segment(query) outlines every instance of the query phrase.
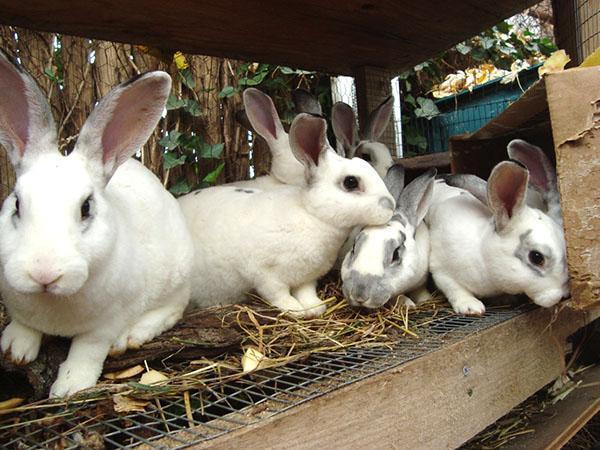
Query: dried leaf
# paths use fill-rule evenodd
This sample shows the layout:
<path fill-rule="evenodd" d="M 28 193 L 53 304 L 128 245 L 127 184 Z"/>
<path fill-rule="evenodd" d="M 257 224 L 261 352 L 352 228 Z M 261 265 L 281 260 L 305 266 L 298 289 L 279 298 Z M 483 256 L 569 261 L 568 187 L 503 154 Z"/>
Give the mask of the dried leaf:
<path fill-rule="evenodd" d="M 246 373 L 263 368 L 268 366 L 269 364 L 268 358 L 257 349 L 254 347 L 248 347 L 245 351 L 241 359 L 242 368 L 244 373 Z"/>
<path fill-rule="evenodd" d="M 0 411 L 5 410 L 11 409 L 18 406 L 24 402 L 24 400 L 25 399 L 16 397 L 17 398 L 13 398 L 0 402 Z"/>
<path fill-rule="evenodd" d="M 189 65 L 185 57 L 182 53 L 178 51 L 173 56 L 173 61 L 174 61 L 176 65 L 178 70 L 183 70 L 189 67 Z"/>
<path fill-rule="evenodd" d="M 554 73 L 563 71 L 565 66 L 570 60 L 570 58 L 564 50 L 558 50 L 553 52 L 550 57 L 546 60 L 542 66 L 538 68 L 538 73 L 541 78 L 545 73 Z"/>
<path fill-rule="evenodd" d="M 600 47 L 598 47 L 594 52 L 588 55 L 580 65 L 580 67 L 585 67 L 600 66 Z"/>
<path fill-rule="evenodd" d="M 114 409 L 117 412 L 144 412 L 145 408 L 150 402 L 142 400 L 134 399 L 120 394 L 113 397 Z"/>
<path fill-rule="evenodd" d="M 105 379 L 114 380 L 125 379 L 130 378 L 139 374 L 144 371 L 144 367 L 140 365 L 138 365 L 122 370 L 123 371 L 105 373 L 104 376 Z"/>
<path fill-rule="evenodd" d="M 139 381 L 140 384 L 148 385 L 152 385 L 160 383 L 166 381 L 168 381 L 168 377 L 162 373 L 158 371 L 154 370 L 150 370 L 142 375 Z"/>

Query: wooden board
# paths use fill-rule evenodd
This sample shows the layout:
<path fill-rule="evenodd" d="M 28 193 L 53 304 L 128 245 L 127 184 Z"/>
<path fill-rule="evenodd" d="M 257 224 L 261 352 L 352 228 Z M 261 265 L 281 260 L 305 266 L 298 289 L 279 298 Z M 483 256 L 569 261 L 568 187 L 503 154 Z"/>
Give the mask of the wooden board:
<path fill-rule="evenodd" d="M 467 440 L 558 376 L 564 368 L 564 352 L 566 337 L 600 315 L 600 307 L 586 312 L 564 308 L 555 318 L 551 310 L 537 309 L 395 368 L 331 392 L 287 411 L 207 442 L 204 446 L 212 448 L 280 448 L 292 445 L 296 448 L 370 448 L 376 443 L 377 448 L 454 448 Z"/>
<path fill-rule="evenodd" d="M 463 40 L 534 4 L 538 0 L 504 0 L 500 2 L 478 2 L 471 0 L 449 1 L 443 0 L 400 1 L 384 0 L 299 0 L 291 1 L 269 0 L 196 1 L 190 0 L 131 0 L 127 1 L 31 0 L 26 1 L 0 0 L 0 23 L 78 36 L 147 45 L 170 50 L 272 63 L 342 74 L 353 74 L 355 67 L 372 66 L 401 71 L 425 60 Z"/>

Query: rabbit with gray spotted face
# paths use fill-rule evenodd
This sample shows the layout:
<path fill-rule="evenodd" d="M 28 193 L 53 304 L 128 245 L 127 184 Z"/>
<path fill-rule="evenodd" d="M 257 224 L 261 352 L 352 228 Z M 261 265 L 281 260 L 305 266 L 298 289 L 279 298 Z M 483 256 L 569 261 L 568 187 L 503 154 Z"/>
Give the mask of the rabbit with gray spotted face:
<path fill-rule="evenodd" d="M 247 190 L 232 186 L 217 186 L 181 197 L 179 201 L 191 231 L 196 252 L 192 280 L 192 302 L 203 307 L 244 301 L 246 294 L 253 290 L 275 307 L 299 316 L 316 317 L 325 312 L 325 305 L 316 294 L 316 281 L 331 269 L 341 246 L 353 226 L 383 224 L 392 217 L 395 202 L 381 179 L 368 163 L 358 158 L 348 160 L 337 155 L 326 141 L 326 120 L 306 114 L 299 114 L 294 120 L 290 129 L 290 144 L 295 156 L 304 167 L 305 186 L 285 186 L 267 191 Z"/>
<path fill-rule="evenodd" d="M 103 363 L 109 351 L 122 352 L 128 347 L 137 347 L 175 324 L 189 302 L 192 243 L 177 202 L 150 171 L 131 157 L 149 137 L 160 118 L 170 91 L 171 79 L 164 71 L 147 73 L 115 88 L 97 105 L 81 130 L 74 150 L 66 158 L 58 152 L 56 131 L 49 104 L 35 82 L 18 66 L 0 53 L 0 142 L 6 148 L 17 175 L 15 189 L 6 199 L 0 211 L 0 291 L 11 320 L 0 340 L 2 351 L 18 364 L 36 360 L 44 334 L 73 337 L 68 356 L 62 364 L 50 392 L 50 396 L 65 396 L 94 385 L 101 373 Z"/>
<path fill-rule="evenodd" d="M 404 187 L 404 169 L 399 165 L 394 165 L 388 171 L 385 181 L 390 192 L 396 199 L 396 209 L 390 221 L 384 225 L 364 227 L 356 236 L 351 250 L 346 254 L 341 269 L 343 292 L 351 305 L 373 309 L 383 306 L 390 298 L 406 293 L 418 303 L 431 297 L 425 287 L 427 279 L 429 263 L 429 233 L 423 221 L 432 197 L 434 180 L 436 173 L 434 169 L 420 176 Z M 407 301 L 408 306 L 416 306 L 412 300 Z"/>
<path fill-rule="evenodd" d="M 462 189 L 448 185 L 441 180 L 436 182 L 434 189 L 434 198 L 426 219 L 430 232 L 430 269 L 437 287 L 445 294 L 455 311 L 462 314 L 483 314 L 486 306 L 478 299 L 503 294 L 527 294 L 536 304 L 546 307 L 551 307 L 569 294 L 565 241 L 562 227 L 545 213 L 526 204 L 529 176 L 527 169 L 516 163 L 506 161 L 498 164 L 493 170 L 486 185 L 479 183 L 470 190 L 467 178 Z"/>

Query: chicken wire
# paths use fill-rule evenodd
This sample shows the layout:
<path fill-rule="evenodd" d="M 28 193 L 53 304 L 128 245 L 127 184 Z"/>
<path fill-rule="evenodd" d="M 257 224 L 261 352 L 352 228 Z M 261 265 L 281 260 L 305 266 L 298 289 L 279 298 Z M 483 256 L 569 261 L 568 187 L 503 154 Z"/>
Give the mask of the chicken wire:
<path fill-rule="evenodd" d="M 532 309 L 528 304 L 514 309 L 490 309 L 481 317 L 454 315 L 450 309 L 443 309 L 434 320 L 428 313 L 418 313 L 410 318 L 418 324 L 420 339 L 401 339 L 391 348 L 351 348 L 344 352 L 316 353 L 303 361 L 293 362 L 280 367 L 263 370 L 232 382 L 225 382 L 213 389 L 197 390 L 190 394 L 191 414 L 186 414 L 186 406 L 183 397 L 160 397 L 146 406 L 143 412 L 120 414 L 94 407 L 89 404 L 54 408 L 51 419 L 33 411 L 15 417 L 14 423 L 4 424 L 0 429 L 0 440 L 5 448 L 58 448 L 63 449 L 86 448 L 129 448 L 142 444 L 147 448 L 184 448 L 222 436 L 232 431 L 260 422 L 334 390 L 374 375 L 455 343 L 471 335 L 513 318 Z"/>

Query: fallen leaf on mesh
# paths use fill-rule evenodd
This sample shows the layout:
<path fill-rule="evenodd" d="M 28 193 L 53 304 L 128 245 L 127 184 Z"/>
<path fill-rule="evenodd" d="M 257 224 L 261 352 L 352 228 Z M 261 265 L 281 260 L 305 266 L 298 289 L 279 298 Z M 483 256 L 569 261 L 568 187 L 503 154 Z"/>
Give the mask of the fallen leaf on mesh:
<path fill-rule="evenodd" d="M 246 373 L 263 368 L 268 367 L 269 365 L 269 359 L 264 355 L 260 351 L 254 347 L 248 347 L 245 351 L 241 359 L 242 368 L 244 373 Z"/>
<path fill-rule="evenodd" d="M 144 367 L 140 365 L 138 365 L 122 370 L 123 371 L 105 373 L 103 376 L 107 379 L 112 380 L 126 379 L 138 375 L 144 371 Z"/>
<path fill-rule="evenodd" d="M 24 400 L 25 399 L 16 397 L 17 398 L 13 398 L 0 402 L 0 411 L 10 409 L 18 406 L 24 402 Z"/>
<path fill-rule="evenodd" d="M 142 375 L 140 379 L 139 383 L 147 385 L 154 385 L 166 381 L 168 381 L 168 377 L 162 373 L 158 371 L 154 370 L 150 370 Z"/>
<path fill-rule="evenodd" d="M 148 404 L 148 401 L 135 399 L 120 394 L 113 397 L 113 404 L 115 412 L 143 412 Z"/>
<path fill-rule="evenodd" d="M 550 57 L 546 60 L 542 66 L 538 68 L 538 73 L 540 77 L 547 73 L 554 73 L 563 71 L 565 66 L 570 60 L 570 58 L 564 50 L 558 50 L 553 52 Z"/>

